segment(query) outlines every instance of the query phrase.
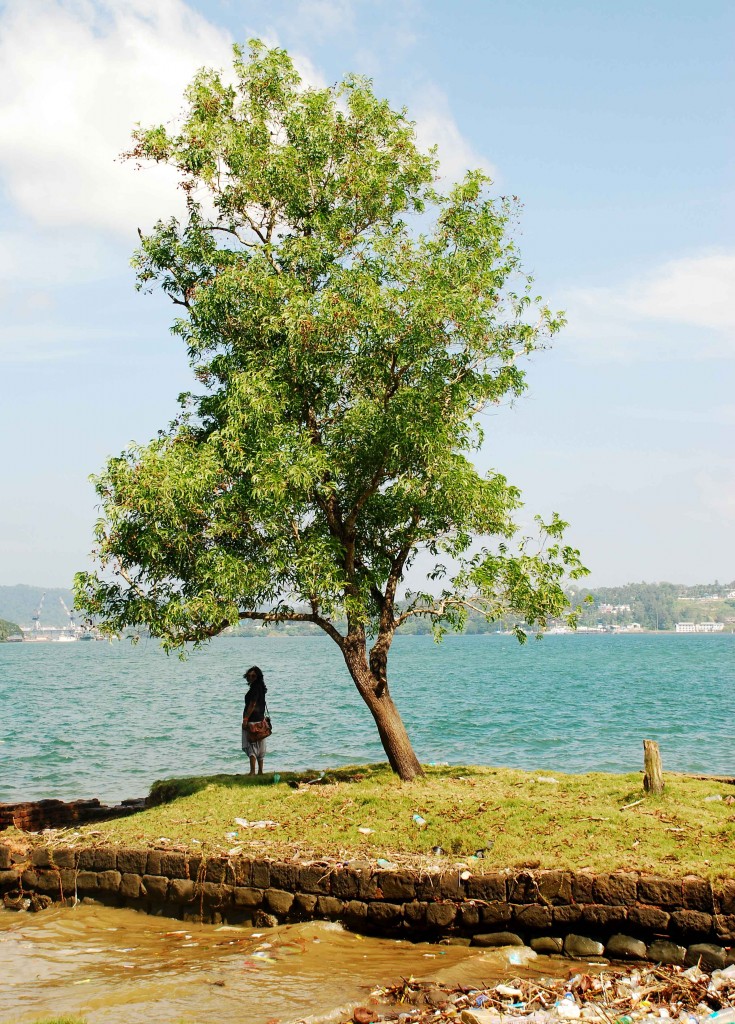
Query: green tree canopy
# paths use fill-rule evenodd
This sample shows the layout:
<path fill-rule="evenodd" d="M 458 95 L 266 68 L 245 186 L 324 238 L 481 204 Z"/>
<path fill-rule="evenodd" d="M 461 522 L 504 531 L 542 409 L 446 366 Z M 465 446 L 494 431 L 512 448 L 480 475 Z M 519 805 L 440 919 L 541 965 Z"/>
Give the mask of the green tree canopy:
<path fill-rule="evenodd" d="M 437 163 L 417 148 L 413 123 L 374 94 L 369 81 L 351 76 L 332 88 L 305 87 L 286 52 L 253 41 L 248 54 L 235 47 L 234 84 L 212 70 L 201 71 L 186 92 L 187 108 L 177 131 L 160 126 L 136 131 L 131 158 L 168 164 L 178 171 L 187 206 L 186 219 L 158 223 L 133 258 L 141 288 L 160 286 L 182 312 L 172 329 L 185 343 L 201 393 L 182 396 L 182 415 L 154 440 L 111 459 L 96 482 L 104 513 L 96 528 L 98 571 L 76 576 L 77 602 L 112 632 L 144 623 L 169 648 L 205 641 L 241 618 L 315 622 L 340 646 L 349 672 L 374 717 L 391 765 L 406 779 L 421 771 L 387 686 L 387 657 L 395 632 L 409 617 L 427 616 L 438 630 L 459 626 L 469 607 L 495 618 L 512 608 L 534 627 L 566 608 L 562 580 L 583 574 L 577 551 L 562 543 L 563 523 L 555 516 L 543 528 L 540 548 L 514 542 L 520 494 L 500 473 L 478 474 L 469 456 L 482 440 L 477 414 L 522 392 L 525 377 L 517 362 L 560 328 L 561 320 L 532 295 L 510 232 L 515 203 L 489 196 L 490 179 L 474 171 L 445 195 L 437 190 Z M 396 594 L 419 550 L 435 558 L 434 591 L 410 594 L 398 610 Z"/>

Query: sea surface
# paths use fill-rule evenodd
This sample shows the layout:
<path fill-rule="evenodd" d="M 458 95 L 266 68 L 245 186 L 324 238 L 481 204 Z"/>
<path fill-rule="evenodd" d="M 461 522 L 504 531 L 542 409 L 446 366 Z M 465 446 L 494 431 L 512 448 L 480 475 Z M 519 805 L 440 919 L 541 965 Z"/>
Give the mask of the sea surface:
<path fill-rule="evenodd" d="M 0 800 L 99 797 L 105 801 L 145 795 L 155 779 L 189 774 L 236 773 L 246 769 L 240 730 L 245 670 L 254 663 L 264 670 L 274 728 L 265 770 L 317 768 L 385 760 L 371 716 L 357 694 L 335 645 L 327 637 L 288 637 L 267 633 L 253 638 L 219 638 L 184 661 L 164 654 L 155 642 L 0 644 Z M 735 635 L 579 635 L 550 635 L 521 647 L 513 637 L 498 635 L 448 637 L 439 646 L 428 637 L 398 637 L 390 655 L 390 686 L 421 762 L 499 765 L 558 772 L 636 771 L 642 767 L 642 739 L 654 739 L 660 744 L 665 770 L 725 774 L 735 772 Z"/>

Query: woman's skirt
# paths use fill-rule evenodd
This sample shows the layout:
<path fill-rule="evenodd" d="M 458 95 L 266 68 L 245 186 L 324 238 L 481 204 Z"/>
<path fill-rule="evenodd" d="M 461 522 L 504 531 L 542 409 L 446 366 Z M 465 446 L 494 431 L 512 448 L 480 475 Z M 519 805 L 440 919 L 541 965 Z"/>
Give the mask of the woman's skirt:
<path fill-rule="evenodd" d="M 267 752 L 267 742 L 265 738 L 258 740 L 251 739 L 246 728 L 242 728 L 242 748 L 249 757 L 254 757 L 261 760 Z"/>

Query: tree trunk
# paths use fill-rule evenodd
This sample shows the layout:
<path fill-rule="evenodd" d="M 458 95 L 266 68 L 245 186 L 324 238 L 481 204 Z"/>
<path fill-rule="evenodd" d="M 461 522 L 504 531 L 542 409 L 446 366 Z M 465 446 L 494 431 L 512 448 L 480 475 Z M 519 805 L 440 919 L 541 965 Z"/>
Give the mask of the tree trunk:
<path fill-rule="evenodd" d="M 387 684 L 376 678 L 371 672 L 368 666 L 365 647 L 364 643 L 358 645 L 345 645 L 343 652 L 346 664 L 359 692 L 372 714 L 391 768 L 402 780 L 408 781 L 425 774 L 413 750 L 412 745 L 400 715 L 390 695 Z"/>
<path fill-rule="evenodd" d="M 654 795 L 661 795 L 664 790 L 664 785 L 662 763 L 660 752 L 658 745 L 655 741 L 647 740 L 643 740 L 644 752 L 644 790 Z"/>

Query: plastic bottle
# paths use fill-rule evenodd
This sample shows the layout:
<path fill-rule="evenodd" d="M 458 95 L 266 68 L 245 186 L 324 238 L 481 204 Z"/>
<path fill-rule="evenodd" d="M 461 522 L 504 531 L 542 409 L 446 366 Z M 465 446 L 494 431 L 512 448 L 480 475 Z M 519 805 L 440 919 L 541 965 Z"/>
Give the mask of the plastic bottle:
<path fill-rule="evenodd" d="M 413 820 L 416 825 L 420 827 L 424 827 L 427 823 L 425 819 L 417 813 L 413 815 Z"/>
<path fill-rule="evenodd" d="M 704 1019 L 712 1024 L 735 1024 L 735 1007 L 728 1007 L 711 1014 Z"/>
<path fill-rule="evenodd" d="M 556 1004 L 555 1008 L 558 1016 L 563 1019 L 572 1020 L 580 1019 L 581 1011 L 574 998 L 571 993 L 566 993 L 564 997 Z"/>

